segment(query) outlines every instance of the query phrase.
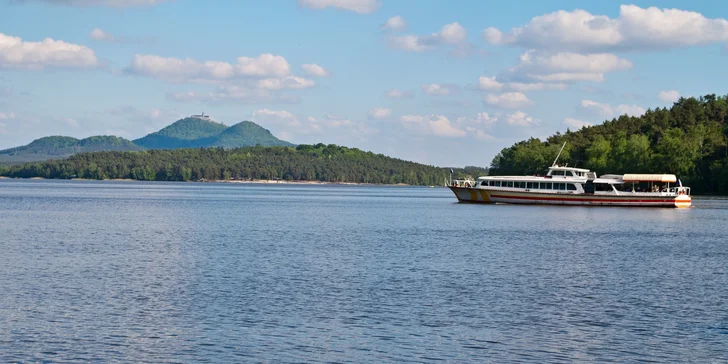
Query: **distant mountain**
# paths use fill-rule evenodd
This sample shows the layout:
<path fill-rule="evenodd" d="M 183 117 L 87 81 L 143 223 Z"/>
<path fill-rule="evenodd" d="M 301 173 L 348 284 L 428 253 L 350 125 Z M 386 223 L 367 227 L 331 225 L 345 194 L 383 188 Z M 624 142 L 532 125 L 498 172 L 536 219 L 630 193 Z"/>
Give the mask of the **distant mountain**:
<path fill-rule="evenodd" d="M 293 144 L 279 139 L 272 135 L 270 131 L 250 121 L 243 121 L 226 129 L 214 137 L 210 139 L 209 146 L 214 147 L 233 148 L 245 146 L 253 146 L 257 145 L 264 146 L 293 146 Z"/>
<path fill-rule="evenodd" d="M 206 146 L 202 139 L 213 137 L 223 132 L 227 128 L 224 124 L 201 118 L 195 117 L 189 117 L 177 121 L 157 132 L 148 135 L 142 138 L 134 140 L 134 143 L 147 149 L 172 149 L 201 147 Z"/>
<path fill-rule="evenodd" d="M 206 117 L 190 117 L 179 120 L 159 131 L 133 141 L 113 136 L 94 136 L 80 140 L 75 138 L 62 136 L 51 136 L 38 139 L 27 145 L 0 151 L 0 164 L 11 164 L 65 158 L 77 153 L 101 151 L 135 151 L 147 149 L 170 149 L 212 147 L 233 148 L 249 146 L 293 146 L 293 144 L 279 139 L 272 135 L 270 131 L 251 121 L 244 121 L 229 127 L 223 124 L 212 120 Z"/>
<path fill-rule="evenodd" d="M 138 151 L 143 149 L 132 142 L 126 139 L 114 136 L 94 136 L 83 139 L 77 139 L 72 137 L 60 136 L 51 136 L 38 139 L 27 145 L 4 150 L 0 150 L 0 164 L 7 164 L 20 163 L 53 159 L 65 158 L 77 153 L 85 152 L 108 151 Z"/>
<path fill-rule="evenodd" d="M 134 143 L 147 149 L 168 149 L 212 147 L 232 148 L 257 145 L 266 146 L 292 146 L 293 144 L 280 140 L 274 136 L 266 129 L 250 121 L 244 121 L 230 127 L 223 124 L 204 118 L 191 117 L 179 120 L 157 132 L 148 135 L 142 138 L 134 140 Z"/>

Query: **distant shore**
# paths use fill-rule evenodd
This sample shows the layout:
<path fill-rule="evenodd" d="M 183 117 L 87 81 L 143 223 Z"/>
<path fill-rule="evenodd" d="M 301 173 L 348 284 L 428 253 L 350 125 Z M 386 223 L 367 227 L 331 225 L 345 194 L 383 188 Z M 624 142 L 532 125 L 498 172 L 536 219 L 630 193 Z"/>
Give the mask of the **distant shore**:
<path fill-rule="evenodd" d="M 304 180 L 295 181 L 291 180 L 267 180 L 255 179 L 253 180 L 219 180 L 205 181 L 205 182 L 228 183 L 256 184 L 288 184 L 311 185 L 369 185 L 392 186 L 410 186 L 410 185 L 401 183 L 399 184 L 377 184 L 369 183 L 347 182 L 330 182 L 326 181 Z"/>
<path fill-rule="evenodd" d="M 137 182 L 176 182 L 209 183 L 225 183 L 248 184 L 284 184 L 307 185 L 350 185 L 381 186 L 398 186 L 402 187 L 413 186 L 404 183 L 392 184 L 359 183 L 357 182 L 334 182 L 310 180 L 300 180 L 296 181 L 292 180 L 268 180 L 264 179 L 244 180 L 212 180 L 190 181 L 145 181 L 130 179 L 104 179 L 101 181 L 114 181 Z M 44 180 L 47 178 L 38 177 L 24 178 L 15 178 L 0 176 L 0 179 L 19 179 Z M 80 181 L 99 181 L 95 179 L 73 178 L 69 180 Z"/>

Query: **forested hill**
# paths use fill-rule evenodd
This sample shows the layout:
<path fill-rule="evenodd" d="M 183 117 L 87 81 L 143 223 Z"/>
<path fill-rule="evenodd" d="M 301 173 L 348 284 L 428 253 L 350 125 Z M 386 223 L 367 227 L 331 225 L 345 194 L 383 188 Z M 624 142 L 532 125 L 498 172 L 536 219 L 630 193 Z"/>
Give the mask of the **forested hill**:
<path fill-rule="evenodd" d="M 38 139 L 27 145 L 4 150 L 0 150 L 0 165 L 5 164 L 10 164 L 57 158 L 64 158 L 74 154 L 83 152 L 106 151 L 135 151 L 143 149 L 126 139 L 114 136 L 94 136 L 82 139 L 77 139 L 72 137 L 60 136 L 50 136 Z"/>
<path fill-rule="evenodd" d="M 332 145 L 317 144 L 292 147 L 246 147 L 233 149 L 215 148 L 201 149 L 153 150 L 137 152 L 99 152 L 78 154 L 64 160 L 41 162 L 0 168 L 0 176 L 28 178 L 33 177 L 55 178 L 126 179 L 168 181 L 195 181 L 199 180 L 258 179 L 309 180 L 332 182 L 372 183 L 379 184 L 442 185 L 450 173 L 449 168 L 442 168 L 410 162 L 356 149 Z M 486 170 L 475 166 L 455 170 L 454 177 L 476 177 L 486 174 Z"/>
<path fill-rule="evenodd" d="M 728 194 L 728 127 L 725 120 L 728 115 L 728 96 L 707 95 L 699 98 L 682 98 L 670 108 L 660 108 L 648 111 L 640 117 L 632 117 L 624 115 L 596 126 L 586 127 L 574 132 L 558 133 L 550 137 L 544 142 L 533 138 L 504 149 L 492 160 L 490 175 L 544 173 L 547 167 L 551 165 L 563 142 L 568 142 L 558 162 L 591 169 L 599 173 L 674 173 L 696 193 L 711 193 Z"/>
<path fill-rule="evenodd" d="M 243 121 L 230 127 L 214 121 L 195 117 L 190 117 L 179 120 L 157 132 L 135 140 L 134 143 L 146 149 L 167 149 L 213 147 L 224 147 L 229 148 L 258 145 L 265 146 L 292 146 L 292 144 L 277 138 L 266 129 L 253 122 Z"/>
<path fill-rule="evenodd" d="M 197 117 L 190 117 L 181 119 L 158 131 L 133 141 L 113 136 L 94 136 L 79 140 L 75 138 L 64 136 L 51 136 L 38 139 L 25 146 L 21 146 L 0 151 L 0 165 L 4 165 L 64 158 L 77 153 L 100 151 L 134 151 L 148 149 L 168 149 L 214 147 L 232 148 L 257 145 L 264 146 L 293 146 L 293 144 L 276 138 L 270 131 L 251 121 L 243 121 L 230 127 L 210 119 Z"/>

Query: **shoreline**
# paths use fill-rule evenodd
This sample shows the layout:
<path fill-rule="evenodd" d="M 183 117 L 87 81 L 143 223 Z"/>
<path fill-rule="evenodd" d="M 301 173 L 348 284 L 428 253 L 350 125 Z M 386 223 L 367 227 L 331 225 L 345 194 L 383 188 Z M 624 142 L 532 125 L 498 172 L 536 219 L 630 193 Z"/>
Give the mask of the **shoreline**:
<path fill-rule="evenodd" d="M 266 180 L 262 179 L 246 180 L 215 180 L 193 181 L 145 181 L 130 179 L 105 179 L 101 180 L 81 178 L 59 179 L 38 177 L 24 178 L 15 178 L 0 176 L 0 179 L 40 180 L 59 180 L 82 181 L 110 181 L 133 182 L 165 182 L 188 183 L 221 183 L 244 184 L 280 184 L 303 185 L 327 185 L 380 186 L 411 187 L 431 187 L 429 186 L 410 185 L 402 183 L 394 184 L 359 183 L 360 182 L 334 182 L 310 180 L 301 180 L 297 181 L 293 180 Z M 437 187 L 441 186 L 433 186 Z"/>
<path fill-rule="evenodd" d="M 378 184 L 370 183 L 348 182 L 333 182 L 310 180 L 291 181 L 285 180 L 259 180 L 216 180 L 206 181 L 204 182 L 223 183 L 252 184 L 285 184 L 308 185 L 344 185 L 387 186 L 412 186 L 407 184 Z"/>

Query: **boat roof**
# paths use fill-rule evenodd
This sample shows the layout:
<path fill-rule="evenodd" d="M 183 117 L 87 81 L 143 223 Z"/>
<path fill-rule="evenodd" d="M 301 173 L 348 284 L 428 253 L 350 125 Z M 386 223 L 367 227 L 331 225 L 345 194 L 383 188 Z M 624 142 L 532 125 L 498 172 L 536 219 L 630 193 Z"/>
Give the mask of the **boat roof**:
<path fill-rule="evenodd" d="M 677 182 L 677 177 L 673 174 L 626 174 L 621 178 L 625 182 Z"/>
<path fill-rule="evenodd" d="M 555 165 L 548 168 L 549 170 L 568 171 L 586 172 L 590 172 L 590 170 L 588 169 L 579 168 L 562 166 Z"/>

